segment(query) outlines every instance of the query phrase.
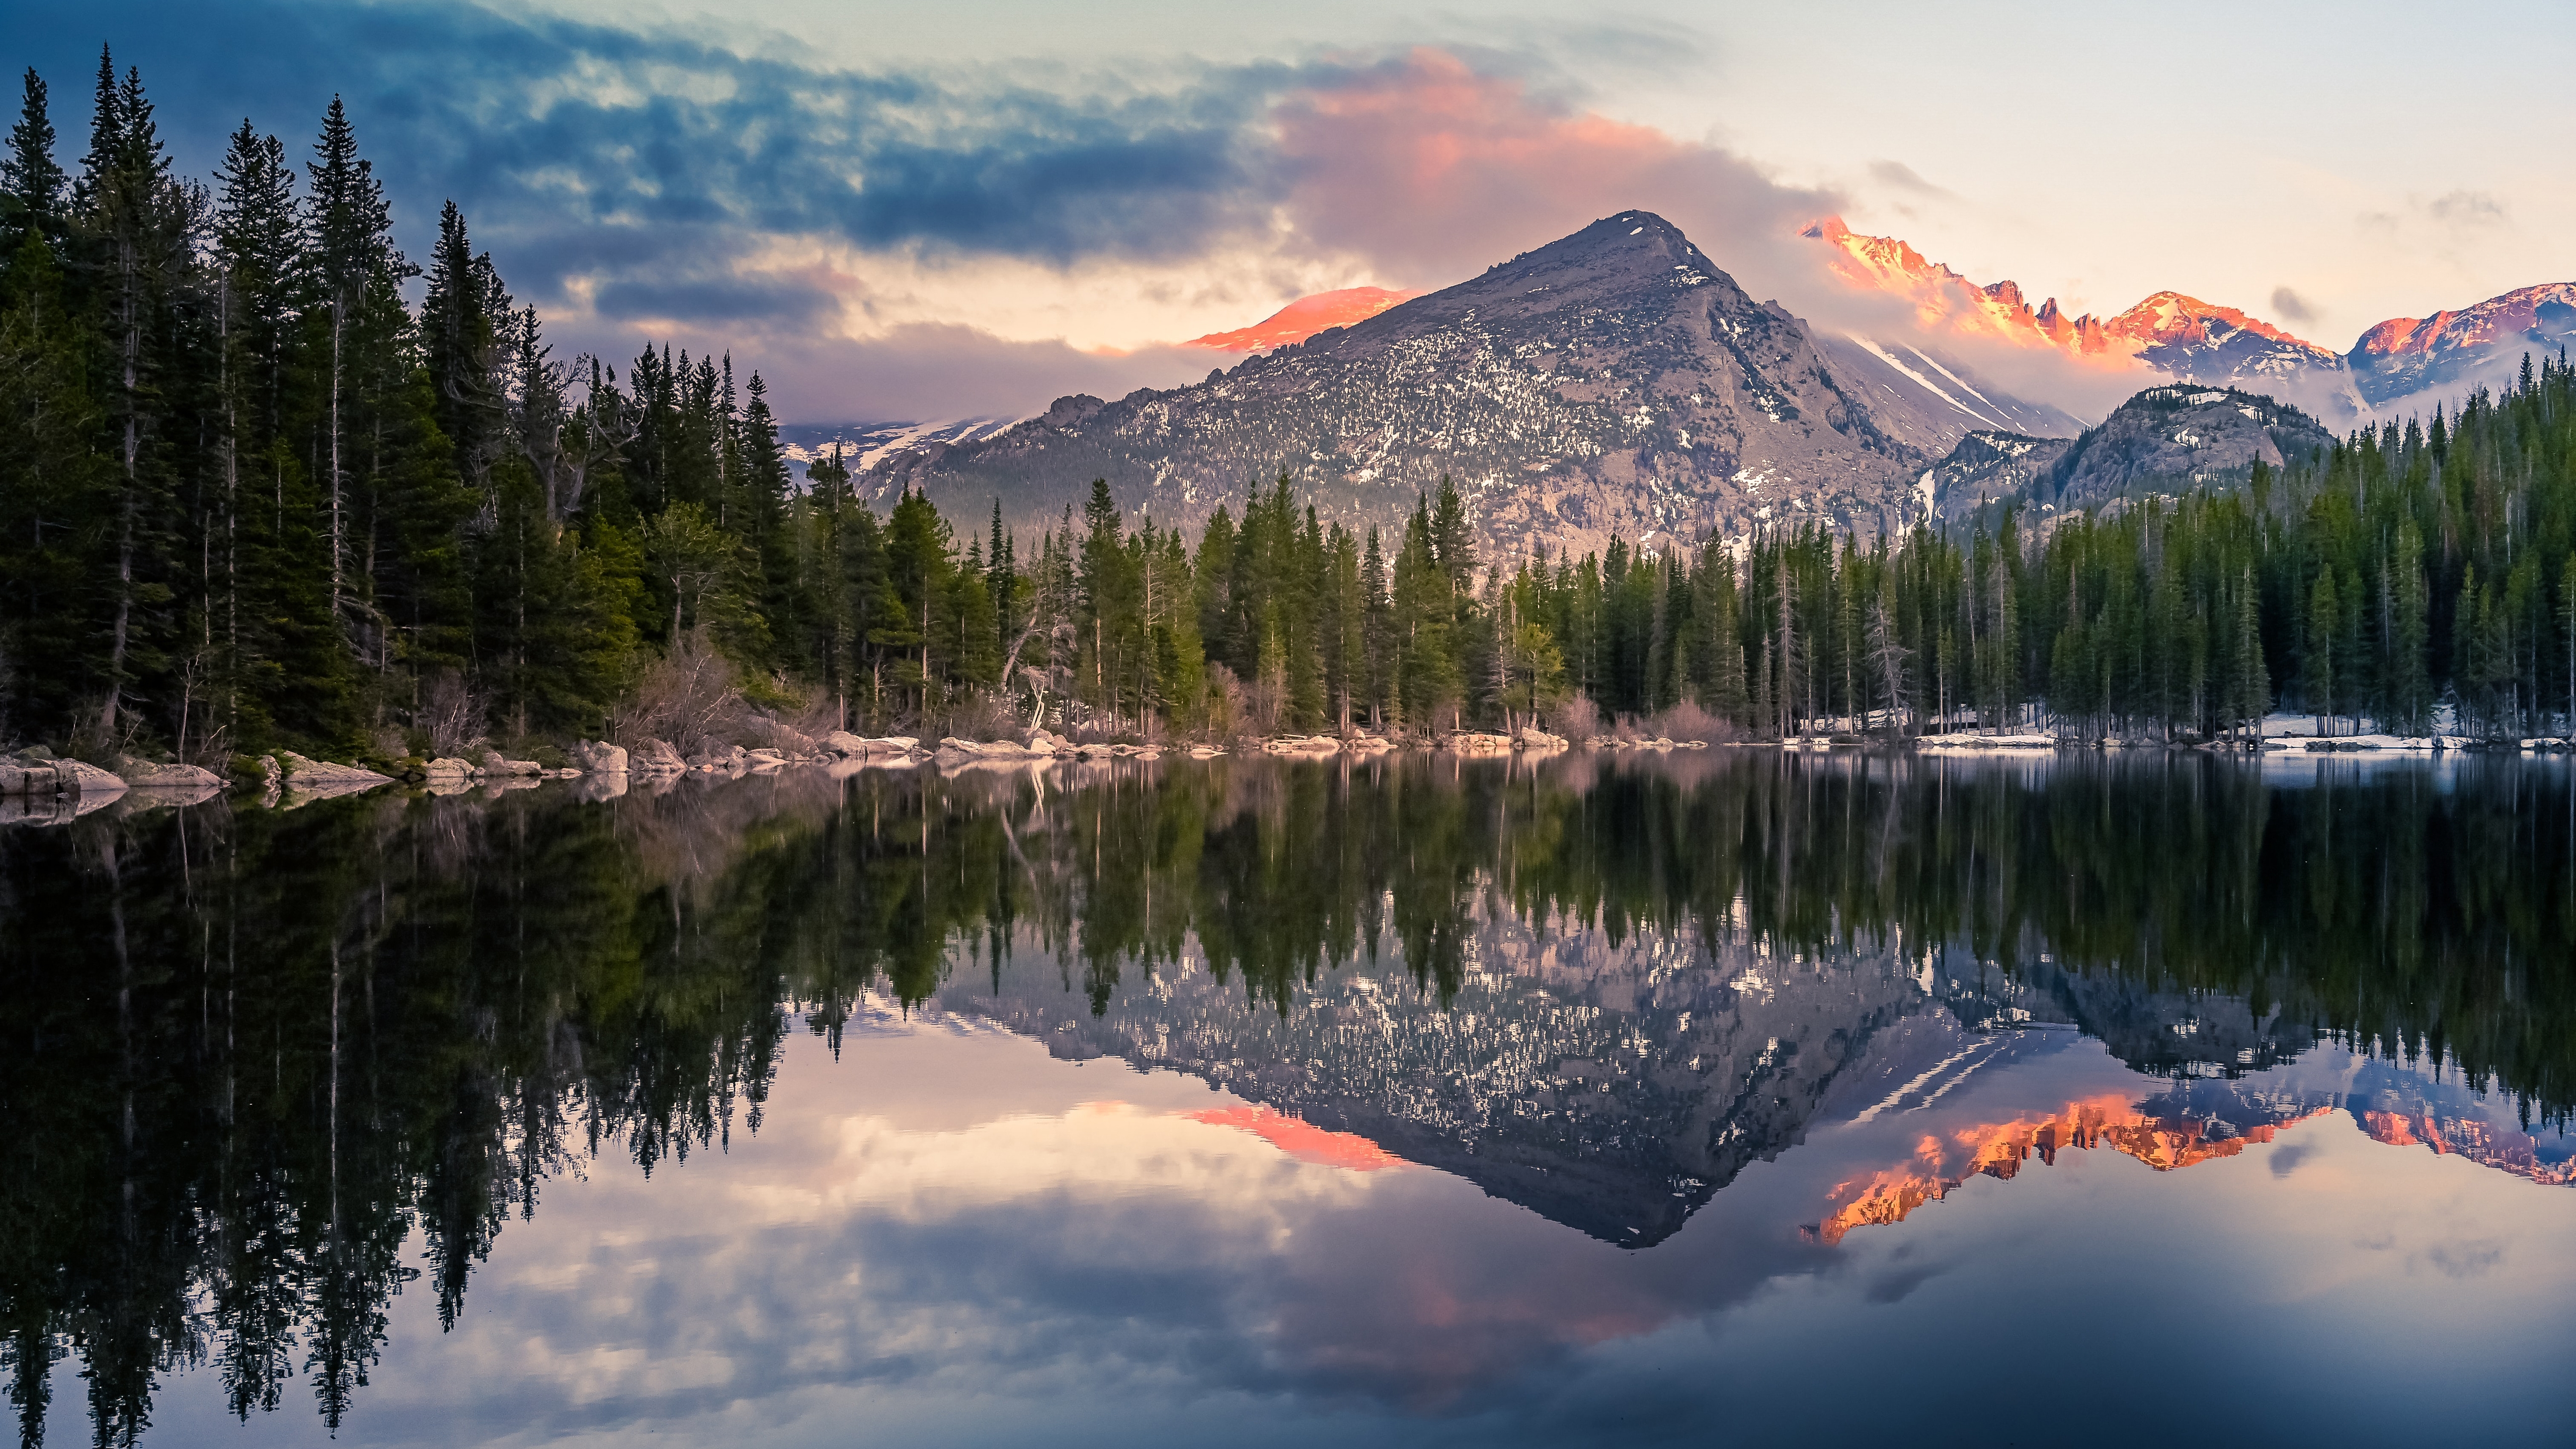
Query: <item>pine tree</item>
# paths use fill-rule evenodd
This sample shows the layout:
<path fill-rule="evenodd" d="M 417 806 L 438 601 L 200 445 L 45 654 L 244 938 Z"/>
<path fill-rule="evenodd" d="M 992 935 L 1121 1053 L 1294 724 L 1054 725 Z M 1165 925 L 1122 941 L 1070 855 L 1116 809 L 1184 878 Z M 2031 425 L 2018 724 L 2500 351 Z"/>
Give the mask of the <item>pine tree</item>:
<path fill-rule="evenodd" d="M 2318 735 L 2328 734 L 2335 711 L 2336 672 L 2334 662 L 2335 642 L 2343 620 L 2332 568 L 2321 569 L 2312 591 L 2305 638 L 2306 659 L 2302 685 L 2310 714 L 2315 715 Z"/>
<path fill-rule="evenodd" d="M 54 158 L 56 134 L 49 116 L 47 86 L 32 66 L 23 75 L 21 115 L 9 132 L 6 156 L 0 156 L 0 248 L 0 256 L 14 255 L 28 239 L 39 241 L 59 256 L 65 243 L 63 204 L 67 177 Z"/>

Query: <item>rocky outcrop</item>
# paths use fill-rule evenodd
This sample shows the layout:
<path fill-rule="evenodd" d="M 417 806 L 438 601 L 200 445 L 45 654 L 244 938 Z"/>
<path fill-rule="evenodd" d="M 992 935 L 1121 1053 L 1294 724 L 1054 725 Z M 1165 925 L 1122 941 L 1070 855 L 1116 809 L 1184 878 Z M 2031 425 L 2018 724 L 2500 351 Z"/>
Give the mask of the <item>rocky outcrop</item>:
<path fill-rule="evenodd" d="M 319 786 L 355 786 L 369 787 L 392 783 L 389 777 L 359 766 L 310 759 L 290 751 L 278 751 L 275 757 L 283 769 L 286 784 L 291 788 L 304 789 Z"/>
<path fill-rule="evenodd" d="M 192 765 L 148 761 L 128 755 L 118 757 L 115 773 L 131 787 L 157 789 L 197 789 L 222 786 L 222 779 L 211 772 Z"/>
<path fill-rule="evenodd" d="M 0 757 L 0 795 L 40 798 L 105 801 L 123 793 L 128 787 L 127 781 L 104 770 L 77 760 L 55 758 L 39 748 L 11 757 Z"/>
<path fill-rule="evenodd" d="M 497 750 L 486 750 L 481 757 L 477 772 L 488 778 L 501 777 L 537 777 L 543 773 L 543 766 L 535 761 L 505 759 Z"/>
<path fill-rule="evenodd" d="M 845 758 L 910 754 L 920 751 L 919 741 L 913 737 L 891 737 L 863 738 L 846 731 L 835 730 L 825 735 L 818 743 L 818 748 L 824 753 Z"/>
<path fill-rule="evenodd" d="M 626 774 L 629 768 L 629 753 L 622 747 L 608 742 L 583 740 L 576 743 L 571 753 L 575 765 L 586 774 Z"/>
<path fill-rule="evenodd" d="M 933 758 L 944 767 L 976 762 L 995 762 L 1019 764 L 1035 760 L 1055 758 L 1056 752 L 1052 747 L 1042 749 L 1012 741 L 977 742 L 950 737 L 941 740 Z"/>
<path fill-rule="evenodd" d="M 1343 746 L 1337 738 L 1325 735 L 1308 736 L 1285 736 L 1264 741 L 1263 749 L 1267 754 L 1319 758 L 1338 754 Z"/>
<path fill-rule="evenodd" d="M 636 773 L 661 775 L 678 774 L 687 771 L 687 763 L 669 742 L 657 738 L 647 740 L 630 762 Z"/>

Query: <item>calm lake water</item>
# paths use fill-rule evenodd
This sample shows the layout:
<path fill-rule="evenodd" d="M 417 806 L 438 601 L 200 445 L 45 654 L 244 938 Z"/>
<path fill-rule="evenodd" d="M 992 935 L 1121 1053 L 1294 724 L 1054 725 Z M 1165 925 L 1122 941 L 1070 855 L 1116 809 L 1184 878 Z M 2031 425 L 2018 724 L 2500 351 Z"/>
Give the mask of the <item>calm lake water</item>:
<path fill-rule="evenodd" d="M 2566 761 L 2067 757 L 1953 762 L 1717 750 L 1667 759 L 1247 761 L 704 779 L 598 801 L 565 784 L 494 795 L 112 808 L 67 824 L 0 828 L 0 1293 L 15 1411 L 30 1443 L 423 1444 L 1414 1444 L 2428 1442 L 2563 1434 L 2576 1279 L 2576 806 Z"/>

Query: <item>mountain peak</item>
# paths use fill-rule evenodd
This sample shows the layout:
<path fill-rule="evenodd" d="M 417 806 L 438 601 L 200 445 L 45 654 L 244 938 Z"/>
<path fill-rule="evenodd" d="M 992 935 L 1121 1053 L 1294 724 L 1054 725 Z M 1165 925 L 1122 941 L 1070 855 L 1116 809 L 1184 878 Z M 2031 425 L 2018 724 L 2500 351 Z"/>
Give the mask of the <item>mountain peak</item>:
<path fill-rule="evenodd" d="M 2524 353 L 2549 354 L 2576 342 L 2576 281 L 2519 288 L 2462 309 L 2438 311 L 2428 317 L 2389 319 L 2364 331 L 2348 358 L 2365 394 L 2377 405 L 2431 388 L 2462 389 L 2481 384 L 2500 385 L 2510 382 Z"/>
<path fill-rule="evenodd" d="M 2157 291 L 2114 317 L 2068 316 L 2052 297 L 2033 309 L 2021 287 L 2006 279 L 1982 287 L 1943 265 L 1931 263 L 1898 238 L 1859 236 L 1834 217 L 1806 227 L 1801 235 L 1830 245 L 1829 267 L 1841 281 L 1857 289 L 1891 294 L 1911 301 L 1924 331 L 1978 337 L 2055 351 L 2092 369 L 2154 371 L 2188 382 L 2215 384 L 2254 382 L 2340 419 L 2356 416 L 2365 409 L 2344 358 L 2254 316 L 2170 290 Z"/>
<path fill-rule="evenodd" d="M 1256 354 L 1193 385 L 1060 410 L 963 447 L 889 457 L 866 476 L 869 497 L 917 486 L 939 501 L 982 507 L 998 497 L 1009 518 L 1042 524 L 1106 477 L 1122 502 L 1165 523 L 1194 526 L 1253 481 L 1292 472 L 1321 517 L 1356 526 L 1399 526 L 1422 492 L 1448 477 L 1465 497 L 1491 559 L 1605 546 L 1615 537 L 1657 548 L 1802 520 L 1873 530 L 1911 510 L 1909 489 L 1924 465 L 1978 420 L 2018 416 L 1958 370 L 1923 354 L 1854 356 L 1774 304 L 1757 303 L 1672 223 L 1649 211 L 1617 212 L 1454 285 Z M 1935 407 L 1937 390 L 1976 409 Z"/>
<path fill-rule="evenodd" d="M 2328 351 L 2240 310 L 2209 303 L 2173 290 L 2155 292 L 2104 324 L 2111 336 L 2135 339 L 2143 343 L 2198 343 L 2224 337 L 2229 330 L 2242 330 L 2268 340 L 2310 350 L 2322 356 Z"/>
<path fill-rule="evenodd" d="M 1363 286 L 1316 293 L 1296 300 L 1258 323 L 1231 331 L 1207 334 L 1178 345 L 1185 347 L 1237 353 L 1261 351 L 1302 341 L 1319 332 L 1356 323 L 1423 294 L 1415 291 Z"/>

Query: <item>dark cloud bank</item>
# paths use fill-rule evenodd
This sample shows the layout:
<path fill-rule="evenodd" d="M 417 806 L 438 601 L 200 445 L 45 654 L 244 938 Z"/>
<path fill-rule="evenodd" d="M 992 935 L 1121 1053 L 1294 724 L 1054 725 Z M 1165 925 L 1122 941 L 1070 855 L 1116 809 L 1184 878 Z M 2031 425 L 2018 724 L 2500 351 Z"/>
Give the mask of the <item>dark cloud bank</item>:
<path fill-rule="evenodd" d="M 140 67 L 183 170 L 210 174 L 222 136 L 244 118 L 303 147 L 333 93 L 346 95 L 364 148 L 388 183 L 403 244 L 425 254 L 440 201 L 455 198 L 519 297 L 564 318 L 558 347 L 629 353 L 646 338 L 725 347 L 768 372 L 787 414 L 814 420 L 1012 412 L 1074 388 L 1110 393 L 1198 376 L 1208 358 L 1163 348 L 1107 359 L 1054 343 L 1011 343 L 963 326 L 919 326 L 857 344 L 828 331 L 838 300 L 812 282 L 738 274 L 734 259 L 777 238 L 815 238 L 939 257 L 1007 257 L 1053 267 L 1102 258 L 1177 265 L 1290 218 L 1293 248 L 1364 261 L 1390 281 L 1435 288 L 1613 212 L 1642 204 L 1673 217 L 1760 294 L 1802 275 L 1787 234 L 1836 198 L 1779 187 L 1735 155 L 1581 114 L 1514 77 L 1508 59 L 1432 52 L 1080 77 L 1058 89 L 971 67 L 933 75 L 824 70 L 728 51 L 697 35 L 502 15 L 462 5 L 135 0 L 64 13 L 23 7 L 0 19 L 11 57 L 49 78 L 67 159 L 81 147 L 98 44 Z"/>

